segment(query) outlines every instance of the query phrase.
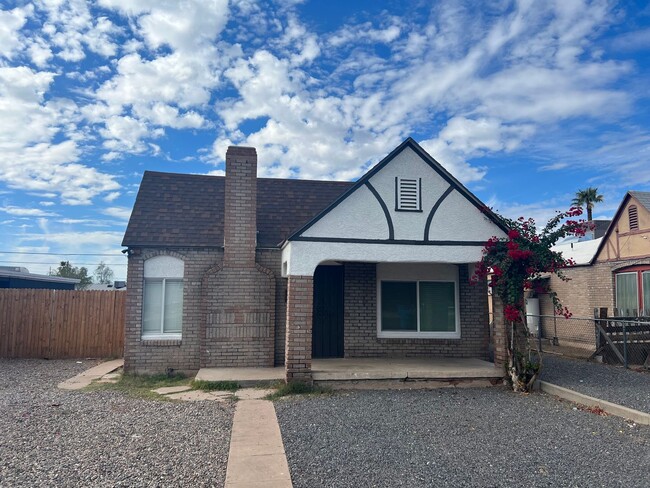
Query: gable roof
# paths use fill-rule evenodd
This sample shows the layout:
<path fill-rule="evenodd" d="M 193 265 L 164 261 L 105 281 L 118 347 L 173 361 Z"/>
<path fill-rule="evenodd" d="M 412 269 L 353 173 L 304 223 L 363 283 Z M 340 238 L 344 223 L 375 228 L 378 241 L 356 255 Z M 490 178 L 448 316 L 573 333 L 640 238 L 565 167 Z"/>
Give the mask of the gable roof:
<path fill-rule="evenodd" d="M 567 242 L 552 246 L 551 250 L 562 253 L 563 259 L 571 259 L 576 262 L 576 266 L 586 266 L 590 264 L 594 258 L 596 254 L 595 254 L 602 241 L 603 237 L 599 237 L 591 240 L 574 242 Z"/>
<path fill-rule="evenodd" d="M 465 187 L 438 162 L 431 156 L 413 139 L 409 137 L 396 148 L 388 155 L 352 185 L 326 208 L 303 226 L 289 236 L 286 240 L 291 240 L 298 237 L 335 208 L 383 168 L 388 164 L 407 147 L 412 149 L 426 163 L 446 181 L 454 189 L 462 195 L 473 205 L 483 213 L 502 230 L 507 233 L 509 229 L 504 224 L 498 216 L 493 212 Z"/>
<path fill-rule="evenodd" d="M 628 191 L 619 206 L 614 216 L 611 221 L 607 230 L 603 236 L 603 238 L 589 264 L 593 264 L 603 249 L 615 227 L 630 197 L 634 197 L 646 210 L 650 212 L 650 192 L 632 191 Z"/>
<path fill-rule="evenodd" d="M 638 201 L 646 210 L 650 212 L 650 192 L 632 191 L 627 192 Z"/>
<path fill-rule="evenodd" d="M 122 246 L 207 247 L 219 247 L 223 245 L 225 177 L 145 171 L 123 241 Z M 258 247 L 277 247 L 293 231 L 311 219 L 354 183 L 348 182 L 258 178 L 257 213 Z"/>

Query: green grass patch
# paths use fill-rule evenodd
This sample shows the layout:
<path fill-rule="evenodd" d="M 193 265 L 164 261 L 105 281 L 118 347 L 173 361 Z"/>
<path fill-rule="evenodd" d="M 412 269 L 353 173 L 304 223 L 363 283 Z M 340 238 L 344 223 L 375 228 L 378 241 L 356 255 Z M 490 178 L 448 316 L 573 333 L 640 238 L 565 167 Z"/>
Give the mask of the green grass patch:
<path fill-rule="evenodd" d="M 291 395 L 314 395 L 329 394 L 332 390 L 327 387 L 316 385 L 311 385 L 299 382 L 291 382 L 289 383 L 279 382 L 274 385 L 276 391 L 264 397 L 269 400 L 276 400 L 283 397 Z"/>
<path fill-rule="evenodd" d="M 140 398 L 172 401 L 167 397 L 151 391 L 162 387 L 179 386 L 189 385 L 189 379 L 181 373 L 174 373 L 172 374 L 140 375 L 130 374 L 123 374 L 116 383 L 100 383 L 94 382 L 85 389 L 90 390 L 106 390 L 120 391 L 130 396 Z"/>
<path fill-rule="evenodd" d="M 191 382 L 191 387 L 196 390 L 209 391 L 230 391 L 234 392 L 238 390 L 240 386 L 237 382 L 233 381 L 213 381 L 199 380 L 195 380 Z"/>

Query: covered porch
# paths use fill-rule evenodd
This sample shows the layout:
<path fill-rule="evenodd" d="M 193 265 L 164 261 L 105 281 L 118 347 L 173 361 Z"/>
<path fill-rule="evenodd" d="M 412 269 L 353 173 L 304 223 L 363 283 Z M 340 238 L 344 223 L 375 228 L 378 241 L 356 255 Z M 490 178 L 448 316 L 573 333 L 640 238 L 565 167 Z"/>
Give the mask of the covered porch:
<path fill-rule="evenodd" d="M 487 382 L 494 383 L 503 377 L 503 370 L 490 362 L 474 358 L 333 358 L 331 359 L 313 359 L 311 369 L 313 381 L 317 383 L 335 383 L 340 387 L 351 386 L 363 387 L 363 383 L 374 384 L 383 384 L 387 386 L 398 386 L 403 383 L 413 386 L 421 385 L 426 387 L 468 385 Z M 196 380 L 213 381 L 232 381 L 244 385 L 266 384 L 285 380 L 285 369 L 282 365 L 274 368 L 252 368 L 248 367 L 234 368 L 203 368 L 196 374 Z"/>

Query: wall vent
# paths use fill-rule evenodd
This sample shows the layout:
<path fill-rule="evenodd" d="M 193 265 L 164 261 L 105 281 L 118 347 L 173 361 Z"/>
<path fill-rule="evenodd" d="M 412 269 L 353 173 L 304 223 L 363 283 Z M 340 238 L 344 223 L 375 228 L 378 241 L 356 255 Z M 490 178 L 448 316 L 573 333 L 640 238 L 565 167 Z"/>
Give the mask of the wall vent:
<path fill-rule="evenodd" d="M 629 226 L 630 230 L 638 230 L 639 228 L 638 217 L 638 213 L 637 206 L 635 205 L 630 205 L 628 208 Z"/>
<path fill-rule="evenodd" d="M 396 191 L 396 211 L 422 211 L 421 198 L 421 178 L 406 178 L 396 177 L 395 181 Z"/>

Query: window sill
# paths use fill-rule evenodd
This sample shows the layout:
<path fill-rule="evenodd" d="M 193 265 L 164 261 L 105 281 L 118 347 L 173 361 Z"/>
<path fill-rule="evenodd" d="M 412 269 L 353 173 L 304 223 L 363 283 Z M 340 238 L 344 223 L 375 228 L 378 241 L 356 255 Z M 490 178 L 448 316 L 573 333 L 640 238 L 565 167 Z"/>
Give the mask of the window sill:
<path fill-rule="evenodd" d="M 142 346 L 180 346 L 182 342 L 182 338 L 180 334 L 169 334 L 167 335 L 154 335 L 142 336 L 141 340 Z"/>
<path fill-rule="evenodd" d="M 408 332 L 386 331 L 380 331 L 377 335 L 378 338 L 389 339 L 393 338 L 394 339 L 460 339 L 461 335 L 460 332 Z"/>

